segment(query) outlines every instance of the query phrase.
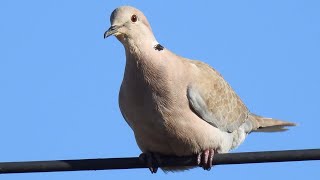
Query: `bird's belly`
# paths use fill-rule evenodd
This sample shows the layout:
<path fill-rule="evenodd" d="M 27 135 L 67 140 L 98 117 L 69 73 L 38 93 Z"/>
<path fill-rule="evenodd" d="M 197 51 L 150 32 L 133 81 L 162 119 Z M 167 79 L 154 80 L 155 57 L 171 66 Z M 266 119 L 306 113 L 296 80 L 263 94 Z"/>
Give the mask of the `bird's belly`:
<path fill-rule="evenodd" d="M 174 154 L 173 149 L 171 145 L 170 134 L 168 130 L 167 123 L 162 114 L 152 108 L 152 106 L 144 107 L 136 106 L 132 109 L 134 113 L 128 113 L 126 116 L 128 123 L 134 132 L 135 137 L 138 145 L 140 149 L 144 152 L 157 152 L 163 154 Z"/>
<path fill-rule="evenodd" d="M 146 118 L 137 119 L 133 117 L 131 121 L 137 144 L 143 152 L 155 152 L 166 155 L 172 155 L 183 156 L 195 154 L 210 148 L 217 149 L 221 152 L 228 152 L 231 146 L 232 139 L 227 132 L 223 132 L 207 123 L 191 112 L 186 114 L 182 114 L 174 112 L 171 114 L 169 119 L 163 118 L 159 115 L 157 119 L 147 117 L 154 117 L 153 112 L 142 111 L 144 112 L 138 117 L 146 117 Z"/>
<path fill-rule="evenodd" d="M 119 99 L 119 103 L 121 111 L 127 122 L 130 126 L 134 132 L 137 143 L 140 149 L 144 152 L 157 152 L 161 153 L 170 151 L 170 146 L 167 139 L 168 135 L 166 131 L 165 121 L 161 112 L 158 107 L 161 106 L 155 98 L 157 98 L 156 92 L 152 92 L 147 86 L 142 86 L 145 88 L 139 88 L 139 84 L 131 85 L 130 83 L 126 83 L 126 87 L 122 87 L 120 90 Z"/>
<path fill-rule="evenodd" d="M 129 92 L 120 92 L 119 102 L 121 111 L 129 125 L 133 129 L 138 147 L 144 152 L 156 152 L 161 154 L 182 156 L 195 154 L 209 148 L 217 149 L 221 152 L 228 152 L 232 143 L 232 139 L 228 133 L 223 132 L 201 119 L 190 110 L 189 104 L 185 96 L 172 96 L 168 93 L 166 97 L 162 97 L 160 93 L 144 89 L 146 91 L 136 91 L 132 88 L 126 88 L 132 90 Z M 180 103 L 174 103 L 178 101 Z M 166 104 L 165 102 L 171 102 Z"/>

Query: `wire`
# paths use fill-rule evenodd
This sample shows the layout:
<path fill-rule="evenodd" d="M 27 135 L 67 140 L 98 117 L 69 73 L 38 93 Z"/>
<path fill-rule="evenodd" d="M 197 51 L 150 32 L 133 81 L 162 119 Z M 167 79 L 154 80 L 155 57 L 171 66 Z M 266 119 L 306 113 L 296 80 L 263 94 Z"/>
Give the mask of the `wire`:
<path fill-rule="evenodd" d="M 14 162 L 4 162 L 0 163 L 0 174 L 15 173 L 47 172 L 66 171 L 98 170 L 119 169 L 147 168 L 147 165 L 136 157 L 130 157 L 128 158 L 113 158 L 91 159 L 67 160 L 38 161 Z M 320 149 L 305 149 L 303 150 L 270 151 L 258 152 L 247 152 L 237 153 L 219 154 L 215 155 L 213 165 L 235 164 L 258 163 L 276 162 L 295 161 L 320 160 Z M 182 166 L 197 166 L 196 156 L 190 156 L 188 157 L 161 157 L 159 167 Z"/>

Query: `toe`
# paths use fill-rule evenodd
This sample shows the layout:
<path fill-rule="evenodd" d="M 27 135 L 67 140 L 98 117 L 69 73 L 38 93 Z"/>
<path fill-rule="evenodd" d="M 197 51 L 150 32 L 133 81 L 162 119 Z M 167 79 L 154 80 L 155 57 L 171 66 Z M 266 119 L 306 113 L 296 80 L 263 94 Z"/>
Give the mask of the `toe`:
<path fill-rule="evenodd" d="M 159 165 L 160 156 L 159 155 L 155 153 L 147 152 L 148 153 L 144 153 L 140 154 L 139 159 L 145 163 L 147 164 L 147 166 L 152 174 L 157 172 Z"/>
<path fill-rule="evenodd" d="M 197 155 L 197 164 L 205 170 L 210 170 L 212 168 L 213 160 L 215 152 L 215 150 L 213 149 L 208 149 L 206 150 L 205 150 Z"/>
<path fill-rule="evenodd" d="M 205 170 L 207 168 L 208 164 L 209 154 L 209 150 L 205 150 L 202 154 L 202 162 L 203 166 L 202 166 Z"/>
<path fill-rule="evenodd" d="M 202 156 L 202 152 L 201 152 L 197 154 L 197 165 L 201 167 L 202 166 L 201 162 Z"/>
<path fill-rule="evenodd" d="M 211 150 L 208 150 L 208 155 L 207 160 L 205 164 L 205 170 L 209 170 L 208 171 L 212 168 L 213 164 L 213 160 L 215 152 L 213 149 L 209 149 Z"/>

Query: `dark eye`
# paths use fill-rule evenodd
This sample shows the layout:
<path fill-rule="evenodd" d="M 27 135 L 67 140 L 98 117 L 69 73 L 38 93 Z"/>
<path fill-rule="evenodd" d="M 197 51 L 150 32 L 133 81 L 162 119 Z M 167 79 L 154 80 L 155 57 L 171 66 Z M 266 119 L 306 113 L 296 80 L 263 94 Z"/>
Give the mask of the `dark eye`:
<path fill-rule="evenodd" d="M 136 15 L 132 15 L 131 17 L 131 21 L 134 22 L 138 21 L 137 20 L 137 16 Z"/>

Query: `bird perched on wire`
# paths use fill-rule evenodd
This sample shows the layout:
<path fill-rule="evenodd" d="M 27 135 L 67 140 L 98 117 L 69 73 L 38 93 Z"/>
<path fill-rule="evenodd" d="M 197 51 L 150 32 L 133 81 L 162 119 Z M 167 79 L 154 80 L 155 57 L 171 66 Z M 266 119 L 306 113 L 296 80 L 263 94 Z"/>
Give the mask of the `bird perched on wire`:
<path fill-rule="evenodd" d="M 192 60 L 179 56 L 159 44 L 154 35 L 147 19 L 142 12 L 131 6 L 122 6 L 113 11 L 110 18 L 111 26 L 104 34 L 104 38 L 114 35 L 124 46 L 126 57 L 126 65 L 123 79 L 119 94 L 119 105 L 124 118 L 134 132 L 137 144 L 143 153 L 140 157 L 147 163 L 152 173 L 156 172 L 158 168 L 159 155 L 169 155 L 180 156 L 197 155 L 199 165 L 208 171 L 212 166 L 214 154 L 219 153 L 226 153 L 240 145 L 249 133 L 257 131 L 270 132 L 284 131 L 286 126 L 294 126 L 294 123 L 267 118 L 256 115 L 250 112 L 239 97 L 218 72 L 208 65 L 200 61 Z M 171 168 L 164 168 L 164 170 L 176 170 L 187 169 L 192 167 Z"/>

